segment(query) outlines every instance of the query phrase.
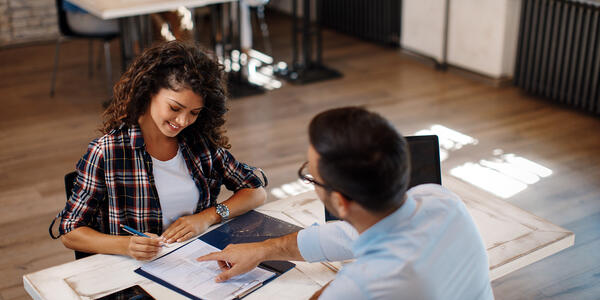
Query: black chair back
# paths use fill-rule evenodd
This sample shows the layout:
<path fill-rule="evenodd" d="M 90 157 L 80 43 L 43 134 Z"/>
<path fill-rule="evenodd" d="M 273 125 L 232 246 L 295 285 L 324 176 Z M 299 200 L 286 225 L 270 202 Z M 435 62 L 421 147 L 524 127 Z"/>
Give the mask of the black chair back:
<path fill-rule="evenodd" d="M 62 35 L 67 36 L 74 36 L 77 35 L 73 32 L 68 24 L 67 19 L 66 12 L 63 8 L 63 4 L 64 0 L 57 0 L 55 1 L 56 5 L 56 8 L 58 20 L 59 29 Z"/>
<path fill-rule="evenodd" d="M 118 33 L 108 33 L 92 34 L 84 33 L 86 34 L 76 32 L 73 28 L 71 28 L 67 20 L 67 14 L 63 7 L 64 0 L 55 0 L 58 20 L 58 24 L 60 32 L 63 36 L 69 37 L 92 38 L 96 38 L 101 39 L 110 40 L 118 36 Z"/>
<path fill-rule="evenodd" d="M 75 171 L 74 171 L 65 175 L 64 179 L 65 185 L 65 192 L 67 200 L 69 199 L 72 193 L 72 191 L 77 174 Z"/>
<path fill-rule="evenodd" d="M 67 174 L 66 174 L 64 178 L 66 195 L 67 201 L 71 196 L 77 174 L 76 172 L 71 172 Z M 75 253 L 75 260 L 90 256 L 94 254 L 78 251 L 74 251 Z M 57 2 L 61 2 L 63 1 L 57 0 Z"/>

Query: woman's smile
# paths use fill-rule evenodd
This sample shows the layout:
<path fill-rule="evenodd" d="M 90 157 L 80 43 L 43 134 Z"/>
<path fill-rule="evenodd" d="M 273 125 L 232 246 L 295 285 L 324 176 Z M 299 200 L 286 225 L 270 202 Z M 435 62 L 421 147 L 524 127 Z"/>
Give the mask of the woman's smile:
<path fill-rule="evenodd" d="M 177 132 L 180 130 L 181 126 L 175 125 L 175 123 L 168 121 L 167 122 L 167 123 L 172 131 Z"/>

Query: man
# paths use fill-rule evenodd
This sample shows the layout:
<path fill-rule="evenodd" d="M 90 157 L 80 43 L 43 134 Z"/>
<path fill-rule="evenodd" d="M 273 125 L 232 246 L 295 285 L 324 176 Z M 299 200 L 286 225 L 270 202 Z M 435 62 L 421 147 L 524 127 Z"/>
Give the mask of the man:
<path fill-rule="evenodd" d="M 493 299 L 489 278 L 488 260 L 481 237 L 471 217 L 458 196 L 438 185 L 430 184 L 417 186 L 406 192 L 410 174 L 409 157 L 406 141 L 391 124 L 377 114 L 355 107 L 328 110 L 316 116 L 309 125 L 308 162 L 303 165 L 299 172 L 300 177 L 314 184 L 316 192 L 327 210 L 342 220 L 308 228 L 286 236 L 257 243 L 228 245 L 223 251 L 199 257 L 198 261 L 217 260 L 224 271 L 215 279 L 220 282 L 250 270 L 263 260 L 305 260 L 311 262 L 344 260 L 352 258 L 357 260 L 343 267 L 333 281 L 316 293 L 312 298 L 334 299 Z"/>

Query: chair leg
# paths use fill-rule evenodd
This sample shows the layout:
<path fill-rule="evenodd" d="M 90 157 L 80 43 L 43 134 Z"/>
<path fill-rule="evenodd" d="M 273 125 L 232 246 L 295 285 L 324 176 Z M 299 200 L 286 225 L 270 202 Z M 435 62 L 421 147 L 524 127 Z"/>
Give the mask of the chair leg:
<path fill-rule="evenodd" d="M 92 78 L 93 76 L 93 41 L 91 38 L 89 41 L 89 46 L 88 53 L 89 51 L 88 60 L 88 74 L 89 78 Z"/>
<path fill-rule="evenodd" d="M 220 59 L 224 59 L 223 54 L 224 56 L 223 43 L 223 36 L 222 29 L 223 29 L 221 20 L 222 16 L 222 4 L 218 4 L 210 6 L 210 10 L 211 12 L 209 16 L 210 22 L 210 40 L 211 46 L 215 53 Z"/>
<path fill-rule="evenodd" d="M 106 84 L 109 97 L 110 99 L 112 96 L 112 68 L 111 64 L 110 47 L 110 42 L 108 41 L 104 41 L 105 64 L 106 68 Z"/>
<path fill-rule="evenodd" d="M 98 49 L 98 54 L 96 60 L 96 70 L 98 71 L 100 70 L 102 66 L 103 54 L 103 43 L 100 43 Z"/>
<path fill-rule="evenodd" d="M 269 36 L 269 32 L 267 24 L 265 20 L 265 16 L 264 12 L 265 8 L 264 5 L 261 5 L 257 7 L 257 16 L 259 20 L 260 24 L 260 27 L 263 39 L 263 44 L 268 55 L 272 55 L 272 50 Z"/>
<path fill-rule="evenodd" d="M 50 97 L 54 97 L 55 88 L 55 84 L 57 71 L 59 59 L 59 50 L 62 39 L 63 38 L 59 36 L 56 43 L 55 50 L 55 55 L 53 71 L 51 81 Z"/>
<path fill-rule="evenodd" d="M 195 9 L 191 9 L 192 14 L 192 18 L 194 26 L 194 30 L 193 35 L 194 41 L 199 41 L 200 37 L 200 31 L 202 27 L 201 24 L 204 16 L 199 13 L 197 8 L 193 8 Z"/>

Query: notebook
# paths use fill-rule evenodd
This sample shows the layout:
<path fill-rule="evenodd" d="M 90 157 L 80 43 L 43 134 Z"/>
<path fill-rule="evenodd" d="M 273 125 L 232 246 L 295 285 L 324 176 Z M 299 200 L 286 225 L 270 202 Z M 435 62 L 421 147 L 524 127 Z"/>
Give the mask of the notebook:
<path fill-rule="evenodd" d="M 152 262 L 147 266 L 136 269 L 135 272 L 192 299 L 233 298 L 241 298 L 230 293 L 225 289 L 215 289 L 211 296 L 199 297 L 192 285 L 190 287 L 188 281 L 177 282 L 179 276 L 166 277 L 168 270 L 178 274 L 184 272 L 198 277 L 198 272 L 191 269 L 195 267 L 193 261 L 189 261 L 193 255 L 195 257 L 201 254 L 186 254 L 195 253 L 201 248 L 213 247 L 214 251 L 225 248 L 229 243 L 240 243 L 257 242 L 272 238 L 281 236 L 298 231 L 302 228 L 255 211 L 251 211 L 233 219 L 228 222 L 201 236 L 197 240 L 187 244 Z M 240 285 L 240 292 L 244 292 L 242 297 L 266 284 L 292 268 L 296 265 L 287 261 L 266 261 L 259 265 L 260 270 L 255 270 L 252 281 L 252 285 Z M 208 284 L 207 278 L 196 278 L 199 283 Z M 173 259 L 168 257 L 181 255 L 182 259 Z M 178 263 L 181 270 L 172 267 Z M 207 274 L 216 270 L 206 270 Z M 162 269 L 166 265 L 171 267 Z M 203 292 L 201 288 L 197 291 Z M 224 292 L 228 295 L 218 293 Z"/>

